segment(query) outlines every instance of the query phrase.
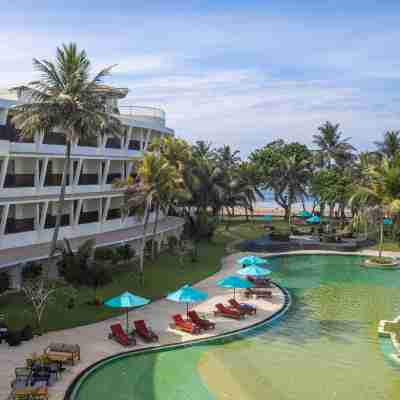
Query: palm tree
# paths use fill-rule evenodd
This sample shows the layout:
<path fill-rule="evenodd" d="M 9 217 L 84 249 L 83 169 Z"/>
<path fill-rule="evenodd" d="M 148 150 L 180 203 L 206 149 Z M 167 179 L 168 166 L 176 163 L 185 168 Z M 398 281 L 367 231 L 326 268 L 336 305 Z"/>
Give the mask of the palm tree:
<path fill-rule="evenodd" d="M 373 143 L 378 147 L 378 152 L 382 154 L 387 156 L 390 161 L 394 160 L 400 152 L 400 131 L 387 131 L 384 135 L 383 141 L 377 141 Z"/>
<path fill-rule="evenodd" d="M 287 198 L 285 202 L 287 206 L 285 210 L 290 227 L 291 221 L 292 205 L 296 200 L 300 200 L 306 196 L 307 196 L 307 187 L 312 167 L 312 159 L 304 159 L 300 160 L 294 155 L 282 157 L 272 171 L 271 181 L 274 188 L 274 185 L 277 189 L 276 193 L 286 193 Z"/>
<path fill-rule="evenodd" d="M 90 71 L 91 64 L 84 50 L 78 50 L 75 43 L 58 47 L 55 62 L 33 59 L 33 67 L 39 74 L 39 79 L 13 89 L 28 96 L 29 102 L 15 107 L 12 111 L 13 115 L 12 122 L 21 133 L 22 137 L 33 137 L 35 133 L 42 131 L 51 132 L 56 129 L 62 131 L 65 135 L 66 144 L 65 151 L 65 159 L 55 225 L 50 252 L 51 258 L 57 249 L 57 242 L 65 200 L 65 195 L 67 183 L 67 175 L 70 167 L 71 153 L 71 145 L 83 138 L 92 137 L 105 133 L 112 134 L 120 134 L 122 126 L 119 120 L 107 112 L 106 100 L 111 97 L 120 97 L 123 91 L 102 84 L 103 79 L 109 75 L 113 66 L 106 68 L 91 77 Z"/>
<path fill-rule="evenodd" d="M 349 138 L 342 138 L 342 134 L 339 130 L 339 124 L 333 125 L 328 121 L 317 129 L 321 133 L 313 135 L 313 143 L 317 145 L 319 149 L 319 155 L 323 164 L 331 168 L 333 160 L 337 164 L 343 164 L 352 159 L 352 151 L 354 151 L 354 147 L 348 143 Z"/>
<path fill-rule="evenodd" d="M 248 217 L 248 210 L 253 215 L 254 207 L 254 203 L 259 199 L 264 200 L 264 195 L 259 189 L 259 187 L 261 180 L 257 167 L 252 163 L 244 161 L 239 165 L 238 172 L 239 179 L 241 191 L 244 195 L 246 202 L 245 210 L 246 214 L 246 217 Z"/>
<path fill-rule="evenodd" d="M 379 224 L 379 247 L 378 256 L 382 256 L 384 237 L 384 221 L 385 215 L 399 214 L 400 210 L 400 156 L 397 156 L 392 163 L 387 156 L 384 156 L 380 163 L 368 166 L 366 171 L 364 171 L 365 178 L 362 185 L 357 186 L 350 200 L 350 206 L 354 203 L 363 204 L 370 212 L 375 214 Z"/>
<path fill-rule="evenodd" d="M 160 212 L 167 213 L 169 207 L 179 195 L 180 187 L 182 180 L 176 168 L 170 164 L 166 158 L 162 155 L 154 153 L 148 153 L 138 165 L 137 176 L 135 179 L 130 178 L 126 181 L 119 181 L 115 182 L 115 186 L 121 188 L 125 188 L 124 212 L 127 213 L 132 210 L 143 218 L 143 227 L 140 252 L 140 271 L 143 280 L 144 272 L 144 253 L 146 244 L 148 225 L 151 213 L 154 211 L 155 215 L 153 231 L 153 241 L 152 254 L 154 258 L 154 239 L 156 235 Z"/>

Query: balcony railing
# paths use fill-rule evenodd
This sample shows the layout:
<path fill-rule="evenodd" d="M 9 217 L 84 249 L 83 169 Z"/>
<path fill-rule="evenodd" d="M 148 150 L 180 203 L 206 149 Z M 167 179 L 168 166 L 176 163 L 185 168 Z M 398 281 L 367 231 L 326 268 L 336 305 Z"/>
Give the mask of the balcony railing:
<path fill-rule="evenodd" d="M 119 106 L 120 116 L 122 120 L 127 117 L 131 118 L 134 120 L 138 121 L 151 122 L 155 122 L 161 126 L 165 127 L 165 122 L 166 118 L 164 110 L 157 108 L 152 107 L 140 106 L 123 105 Z"/>

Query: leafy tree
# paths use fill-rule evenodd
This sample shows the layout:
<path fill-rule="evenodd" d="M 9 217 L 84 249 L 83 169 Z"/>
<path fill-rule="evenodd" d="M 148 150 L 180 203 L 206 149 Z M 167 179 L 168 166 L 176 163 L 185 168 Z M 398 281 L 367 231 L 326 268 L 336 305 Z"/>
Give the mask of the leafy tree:
<path fill-rule="evenodd" d="M 384 238 L 384 226 L 383 222 L 386 215 L 396 215 L 400 213 L 400 156 L 396 157 L 392 163 L 385 155 L 380 162 L 374 165 L 369 166 L 364 172 L 365 177 L 362 184 L 355 187 L 354 193 L 350 200 L 350 205 L 355 202 L 361 204 L 376 215 L 376 219 L 379 225 L 379 257 L 382 257 Z"/>
<path fill-rule="evenodd" d="M 303 200 L 307 195 L 307 188 L 312 170 L 312 154 L 306 146 L 296 142 L 292 143 L 287 143 L 282 140 L 278 140 L 268 144 L 261 149 L 255 151 L 250 155 L 250 159 L 256 166 L 261 175 L 261 187 L 264 189 L 269 189 L 273 191 L 275 200 L 285 211 L 285 218 L 289 221 L 293 203 L 298 200 Z"/>
<path fill-rule="evenodd" d="M 107 110 L 106 99 L 120 96 L 126 92 L 102 84 L 103 79 L 109 75 L 112 67 L 108 67 L 91 77 L 91 63 L 84 50 L 79 51 L 75 43 L 58 47 L 55 62 L 33 59 L 33 67 L 40 75 L 39 79 L 31 82 L 26 85 L 14 89 L 29 97 L 29 102 L 17 106 L 12 110 L 13 116 L 12 121 L 24 137 L 33 137 L 38 131 L 52 132 L 61 130 L 64 134 L 66 142 L 64 167 L 58 204 L 55 227 L 53 235 L 50 256 L 55 253 L 64 205 L 68 173 L 70 169 L 71 147 L 73 143 L 78 143 L 80 139 L 94 137 L 102 133 L 115 134 L 120 134 L 122 127 L 120 121 Z"/>

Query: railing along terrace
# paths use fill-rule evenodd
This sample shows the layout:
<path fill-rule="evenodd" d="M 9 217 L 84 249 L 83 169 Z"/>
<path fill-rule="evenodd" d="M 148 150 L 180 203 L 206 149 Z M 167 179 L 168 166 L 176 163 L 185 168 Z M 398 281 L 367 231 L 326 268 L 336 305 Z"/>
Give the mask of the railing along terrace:
<path fill-rule="evenodd" d="M 135 118 L 142 119 L 156 119 L 161 120 L 165 124 L 165 113 L 163 109 L 152 107 L 127 105 L 123 105 L 118 107 L 122 116 L 131 116 Z"/>

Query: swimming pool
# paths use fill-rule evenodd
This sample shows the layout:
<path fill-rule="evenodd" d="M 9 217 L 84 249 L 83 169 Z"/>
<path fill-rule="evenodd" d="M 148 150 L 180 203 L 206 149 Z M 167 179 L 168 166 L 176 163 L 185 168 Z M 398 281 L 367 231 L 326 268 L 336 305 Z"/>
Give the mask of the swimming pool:
<path fill-rule="evenodd" d="M 133 355 L 110 361 L 85 377 L 79 386 L 75 398 L 79 400 L 105 399 L 122 400 L 170 400 L 174 399 L 203 400 L 228 399 L 317 400 L 321 399 L 368 400 L 386 400 L 400 398 L 400 368 L 387 357 L 391 350 L 389 343 L 377 337 L 377 325 L 380 319 L 390 319 L 400 314 L 400 271 L 385 271 L 360 268 L 361 256 L 312 255 L 276 257 L 273 261 L 274 279 L 292 293 L 292 307 L 282 320 L 270 326 L 256 329 L 252 334 L 244 336 L 241 340 L 219 340 L 214 343 L 149 354 Z"/>

